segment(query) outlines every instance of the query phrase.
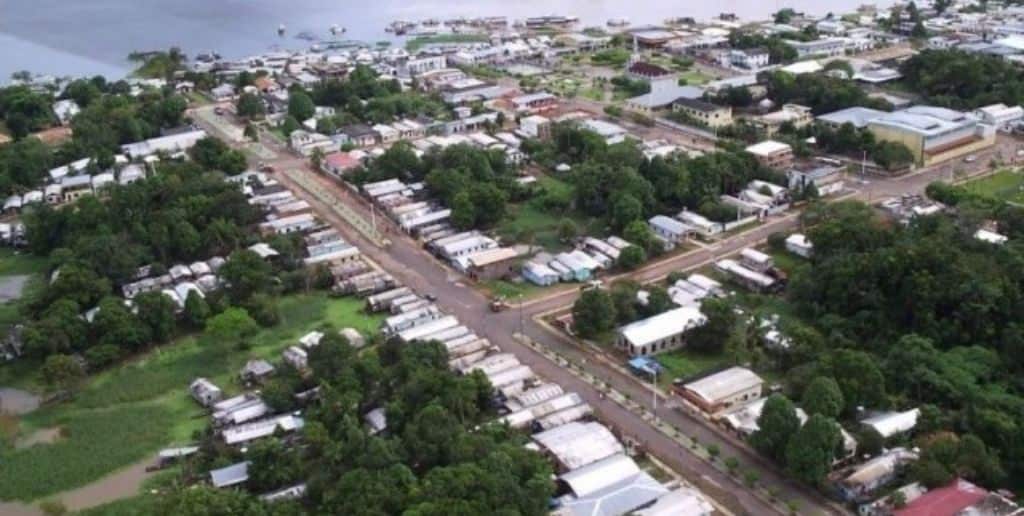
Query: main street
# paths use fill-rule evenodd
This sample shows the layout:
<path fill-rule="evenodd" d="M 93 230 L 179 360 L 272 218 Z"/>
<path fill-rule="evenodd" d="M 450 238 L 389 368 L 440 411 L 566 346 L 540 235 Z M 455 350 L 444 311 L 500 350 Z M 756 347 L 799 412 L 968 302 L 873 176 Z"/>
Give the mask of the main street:
<path fill-rule="evenodd" d="M 512 336 L 521 331 L 543 346 L 556 352 L 631 399 L 652 409 L 651 390 L 631 375 L 565 336 L 551 331 L 533 316 L 571 305 L 577 294 L 577 290 L 568 290 L 502 313 L 490 313 L 486 297 L 466 283 L 466 279 L 434 259 L 417 242 L 403 235 L 388 220 L 378 217 L 381 230 L 389 234 L 391 244 L 384 248 L 366 238 L 306 189 L 312 181 L 368 220 L 372 217 L 368 204 L 348 189 L 312 170 L 306 160 L 298 158 L 269 134 L 263 133 L 262 146 L 270 152 L 260 152 L 262 160 L 279 171 L 277 178 L 310 203 L 322 218 L 337 228 L 367 255 L 403 283 L 422 293 L 437 295 L 439 305 L 456 316 L 466 325 L 505 351 L 513 353 L 539 375 L 579 394 L 594 407 L 600 419 L 622 434 L 638 441 L 647 450 L 734 512 L 741 514 L 767 514 L 780 512 L 776 507 L 754 493 L 735 478 L 717 469 L 644 420 L 606 397 L 601 391 Z M 759 483 L 768 487 L 782 500 L 795 502 L 805 514 L 836 514 L 842 511 L 824 497 L 793 482 L 746 446 L 699 418 L 682 411 L 662 408 L 658 414 L 665 422 L 707 445 L 716 445 L 724 457 L 735 456 L 748 468 L 757 472 Z M 655 280 L 671 272 L 697 268 L 717 258 L 761 242 L 772 232 L 791 230 L 797 223 L 797 216 L 792 214 L 768 220 L 756 228 L 724 239 L 713 245 L 655 262 L 627 276 L 642 281 Z M 920 192 L 933 180 L 952 175 L 947 167 L 935 167 L 902 178 L 873 180 L 857 185 L 860 189 L 852 197 L 872 199 Z M 199 117 L 200 123 L 216 136 L 223 132 L 206 117 Z M 292 172 L 306 175 L 301 186 L 290 176 Z"/>

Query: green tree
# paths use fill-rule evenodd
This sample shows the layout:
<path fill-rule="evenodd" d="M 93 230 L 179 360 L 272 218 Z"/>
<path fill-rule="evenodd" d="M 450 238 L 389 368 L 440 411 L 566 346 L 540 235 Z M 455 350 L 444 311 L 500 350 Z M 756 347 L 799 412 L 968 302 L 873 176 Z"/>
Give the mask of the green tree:
<path fill-rule="evenodd" d="M 786 448 L 786 461 L 787 469 L 795 478 L 812 485 L 819 485 L 831 469 L 831 465 L 842 443 L 842 436 L 838 426 L 835 421 L 819 414 L 811 415 L 806 423 L 789 441 Z"/>
<path fill-rule="evenodd" d="M 642 203 L 630 194 L 626 193 L 618 197 L 613 203 L 610 217 L 613 229 L 620 231 L 634 221 L 642 220 L 643 216 L 643 207 Z"/>
<path fill-rule="evenodd" d="M 287 115 L 284 120 L 281 127 L 282 131 L 286 137 L 291 135 L 291 133 L 302 128 L 301 124 L 293 115 Z"/>
<path fill-rule="evenodd" d="M 107 297 L 99 304 L 97 313 L 93 322 L 94 331 L 99 337 L 98 344 L 115 345 L 130 351 L 139 351 L 153 339 L 150 330 L 139 317 L 129 311 L 119 297 Z"/>
<path fill-rule="evenodd" d="M 257 254 L 249 250 L 240 250 L 231 254 L 227 261 L 218 272 L 226 283 L 226 290 L 233 301 L 238 304 L 242 304 L 255 294 L 268 290 L 272 282 L 272 274 L 271 267 Z"/>
<path fill-rule="evenodd" d="M 58 391 L 73 394 L 84 377 L 85 373 L 78 361 L 69 355 L 61 354 L 55 354 L 47 357 L 40 369 L 40 372 L 44 383 L 49 387 Z"/>
<path fill-rule="evenodd" d="M 637 220 L 628 224 L 623 231 L 623 238 L 629 242 L 644 249 L 649 252 L 656 249 L 659 245 L 649 225 L 645 221 Z"/>
<path fill-rule="evenodd" d="M 259 331 L 259 324 L 242 308 L 232 307 L 206 320 L 206 335 L 219 341 L 232 343 L 237 345 L 243 343 L 245 339 L 254 335 Z"/>
<path fill-rule="evenodd" d="M 630 245 L 621 251 L 620 255 L 617 261 L 617 265 L 623 269 L 629 271 L 639 268 L 647 259 L 647 255 L 643 248 L 636 245 Z"/>
<path fill-rule="evenodd" d="M 451 220 L 455 227 L 465 230 L 475 227 L 477 217 L 476 208 L 468 191 L 463 190 L 455 195 L 451 203 Z"/>
<path fill-rule="evenodd" d="M 236 106 L 236 111 L 239 117 L 254 119 L 262 118 L 265 114 L 265 107 L 262 100 L 256 95 L 251 93 L 243 93 L 238 99 Z"/>
<path fill-rule="evenodd" d="M 690 331 L 687 337 L 688 347 L 697 351 L 708 353 L 720 353 L 725 347 L 726 343 L 736 330 L 739 320 L 731 302 L 725 299 L 709 297 L 703 300 L 701 304 L 701 311 L 707 320 L 704 324 L 697 327 Z"/>
<path fill-rule="evenodd" d="M 138 316 L 142 323 L 148 327 L 150 336 L 157 342 L 167 342 L 173 334 L 175 327 L 177 306 L 169 297 L 159 292 L 150 292 L 137 295 L 134 301 L 138 310 Z"/>
<path fill-rule="evenodd" d="M 820 375 L 810 383 L 804 392 L 802 399 L 802 406 L 809 415 L 818 414 L 831 418 L 839 417 L 845 407 L 843 396 L 839 386 L 834 379 Z"/>
<path fill-rule="evenodd" d="M 564 218 L 559 221 L 557 232 L 559 240 L 563 242 L 568 242 L 578 237 L 580 231 L 576 222 L 568 218 Z"/>
<path fill-rule="evenodd" d="M 757 421 L 758 429 L 750 438 L 751 443 L 759 452 L 782 464 L 786 459 L 786 448 L 791 438 L 796 435 L 801 426 L 795 407 L 789 399 L 780 394 L 774 394 L 767 399 Z"/>
<path fill-rule="evenodd" d="M 590 338 L 612 329 L 616 318 L 615 309 L 611 297 L 606 291 L 599 289 L 590 289 L 582 293 L 573 306 L 573 328 L 578 335 L 585 338 Z"/>
<path fill-rule="evenodd" d="M 289 95 L 287 112 L 289 116 L 299 121 L 304 121 L 313 117 L 315 113 L 315 105 L 311 97 L 306 93 L 302 91 L 298 91 L 292 90 Z"/>
<path fill-rule="evenodd" d="M 846 410 L 851 413 L 859 407 L 881 407 L 885 402 L 885 380 L 875 358 L 866 352 L 843 349 L 835 352 L 831 367 L 833 376 L 839 387 L 846 404 Z"/>

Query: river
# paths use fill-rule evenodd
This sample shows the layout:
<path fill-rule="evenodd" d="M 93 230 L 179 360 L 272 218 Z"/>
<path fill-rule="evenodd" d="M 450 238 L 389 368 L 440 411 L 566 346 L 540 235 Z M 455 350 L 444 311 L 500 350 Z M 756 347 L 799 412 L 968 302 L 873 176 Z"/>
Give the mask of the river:
<path fill-rule="evenodd" d="M 636 24 L 656 24 L 669 17 L 688 16 L 703 20 L 724 12 L 733 12 L 745 19 L 764 19 L 783 6 L 818 15 L 853 10 L 865 0 L 723 0 L 719 1 L 615 0 L 375 0 L 371 5 L 355 0 L 0 0 L 0 82 L 5 82 L 13 72 L 21 70 L 61 76 L 95 74 L 118 76 L 130 68 L 125 58 L 132 50 L 155 50 L 178 46 L 190 53 L 213 50 L 231 59 L 275 48 L 301 48 L 309 45 L 293 35 L 306 31 L 326 37 L 332 24 L 346 28 L 346 37 L 371 42 L 389 39 L 383 28 L 395 19 L 417 20 L 502 15 L 512 20 L 548 14 L 579 16 L 583 25 L 602 25 L 610 18 L 625 18 Z M 285 37 L 277 37 L 276 28 L 282 23 L 289 29 Z"/>

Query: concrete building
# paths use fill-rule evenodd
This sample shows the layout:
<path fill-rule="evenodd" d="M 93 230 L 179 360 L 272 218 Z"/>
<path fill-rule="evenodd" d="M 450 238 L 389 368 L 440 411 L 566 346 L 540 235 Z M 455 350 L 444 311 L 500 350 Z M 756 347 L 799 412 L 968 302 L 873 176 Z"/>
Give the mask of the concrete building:
<path fill-rule="evenodd" d="M 628 131 L 620 126 L 613 123 L 595 119 L 588 119 L 581 123 L 583 128 L 594 132 L 603 138 L 607 144 L 611 145 L 625 141 Z"/>
<path fill-rule="evenodd" d="M 762 131 L 769 137 L 773 136 L 785 124 L 789 124 L 796 128 L 802 128 L 810 125 L 813 121 L 813 117 L 811 108 L 796 104 L 784 104 L 780 110 L 757 117 L 752 120 L 753 124 Z"/>
<path fill-rule="evenodd" d="M 1024 120 L 1024 108 L 1017 106 L 1011 107 L 1001 103 L 978 108 L 973 114 L 985 124 L 994 126 L 998 129 L 1004 131 L 1010 131 L 1016 123 Z"/>
<path fill-rule="evenodd" d="M 699 307 L 689 306 L 684 306 L 622 327 L 617 331 L 616 346 L 632 357 L 650 355 L 682 347 L 686 341 L 686 333 L 694 328 L 703 325 L 706 321 L 706 317 L 700 312 Z"/>
<path fill-rule="evenodd" d="M 721 106 L 697 99 L 680 98 L 673 103 L 673 110 L 685 114 L 689 117 L 702 124 L 713 129 L 716 129 L 733 124 L 732 108 L 728 106 Z"/>
<path fill-rule="evenodd" d="M 813 185 L 819 196 L 823 197 L 840 193 L 844 187 L 844 167 L 827 165 L 815 165 L 817 166 L 804 167 L 800 166 L 789 169 L 787 175 L 789 182 L 789 188 L 795 192 L 799 192 Z"/>
<path fill-rule="evenodd" d="M 889 114 L 887 112 L 869 108 L 859 107 L 852 107 L 817 116 L 817 121 L 827 127 L 834 129 L 838 129 L 845 124 L 849 123 L 856 128 L 863 128 L 867 127 L 870 121 Z"/>
<path fill-rule="evenodd" d="M 902 143 L 908 147 L 919 165 L 926 166 L 958 158 L 990 147 L 995 144 L 995 127 L 983 124 L 974 116 L 950 109 L 928 106 L 915 106 L 899 111 L 889 113 L 869 121 L 867 127 L 878 140 Z"/>
<path fill-rule="evenodd" d="M 515 249 L 506 247 L 501 247 L 493 249 L 477 252 L 466 257 L 467 265 L 467 274 L 472 278 L 478 280 L 492 280 L 502 278 L 509 275 L 512 267 L 519 256 Z"/>
<path fill-rule="evenodd" d="M 683 397 L 706 412 L 713 414 L 737 405 L 745 403 L 760 398 L 764 381 L 752 371 L 741 367 L 734 367 L 710 375 L 696 381 L 683 385 L 679 391 Z"/>
<path fill-rule="evenodd" d="M 793 164 L 794 156 L 792 147 L 788 144 L 772 140 L 767 140 L 754 145 L 748 146 L 745 151 L 751 154 L 756 158 L 758 162 L 767 167 L 778 169 L 785 169 L 789 167 Z"/>
<path fill-rule="evenodd" d="M 677 245 L 682 243 L 697 233 L 696 229 L 678 220 L 662 215 L 657 215 L 649 219 L 648 224 L 655 236 L 664 242 L 666 250 L 674 249 Z"/>

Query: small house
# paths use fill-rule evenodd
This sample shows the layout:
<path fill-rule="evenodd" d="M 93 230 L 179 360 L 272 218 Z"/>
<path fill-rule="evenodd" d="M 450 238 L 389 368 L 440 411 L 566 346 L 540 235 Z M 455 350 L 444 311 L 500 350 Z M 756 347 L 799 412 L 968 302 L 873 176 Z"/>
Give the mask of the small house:
<path fill-rule="evenodd" d="M 560 274 L 550 267 L 544 264 L 533 262 L 526 262 L 522 268 L 522 275 L 528 281 L 539 286 L 549 286 L 559 282 L 560 278 Z"/>
<path fill-rule="evenodd" d="M 339 331 L 339 334 L 346 339 L 350 346 L 357 349 L 366 346 L 365 338 L 355 328 L 348 327 Z"/>
<path fill-rule="evenodd" d="M 734 406 L 758 399 L 761 395 L 764 381 L 755 373 L 745 368 L 739 367 L 732 367 L 723 371 L 718 372 L 681 386 L 680 393 L 683 397 L 707 413 L 714 414 Z"/>
<path fill-rule="evenodd" d="M 198 378 L 190 384 L 189 389 L 191 395 L 201 406 L 208 407 L 222 399 L 223 395 L 221 389 L 205 378 Z"/>
<path fill-rule="evenodd" d="M 257 359 L 248 361 L 240 373 L 240 377 L 244 382 L 251 383 L 257 383 L 261 382 L 266 378 L 273 374 L 275 369 L 267 360 Z"/>
<path fill-rule="evenodd" d="M 785 246 L 788 251 L 798 256 L 805 258 L 810 258 L 813 251 L 813 245 L 810 241 L 804 234 L 794 233 L 786 238 L 785 242 Z"/>

